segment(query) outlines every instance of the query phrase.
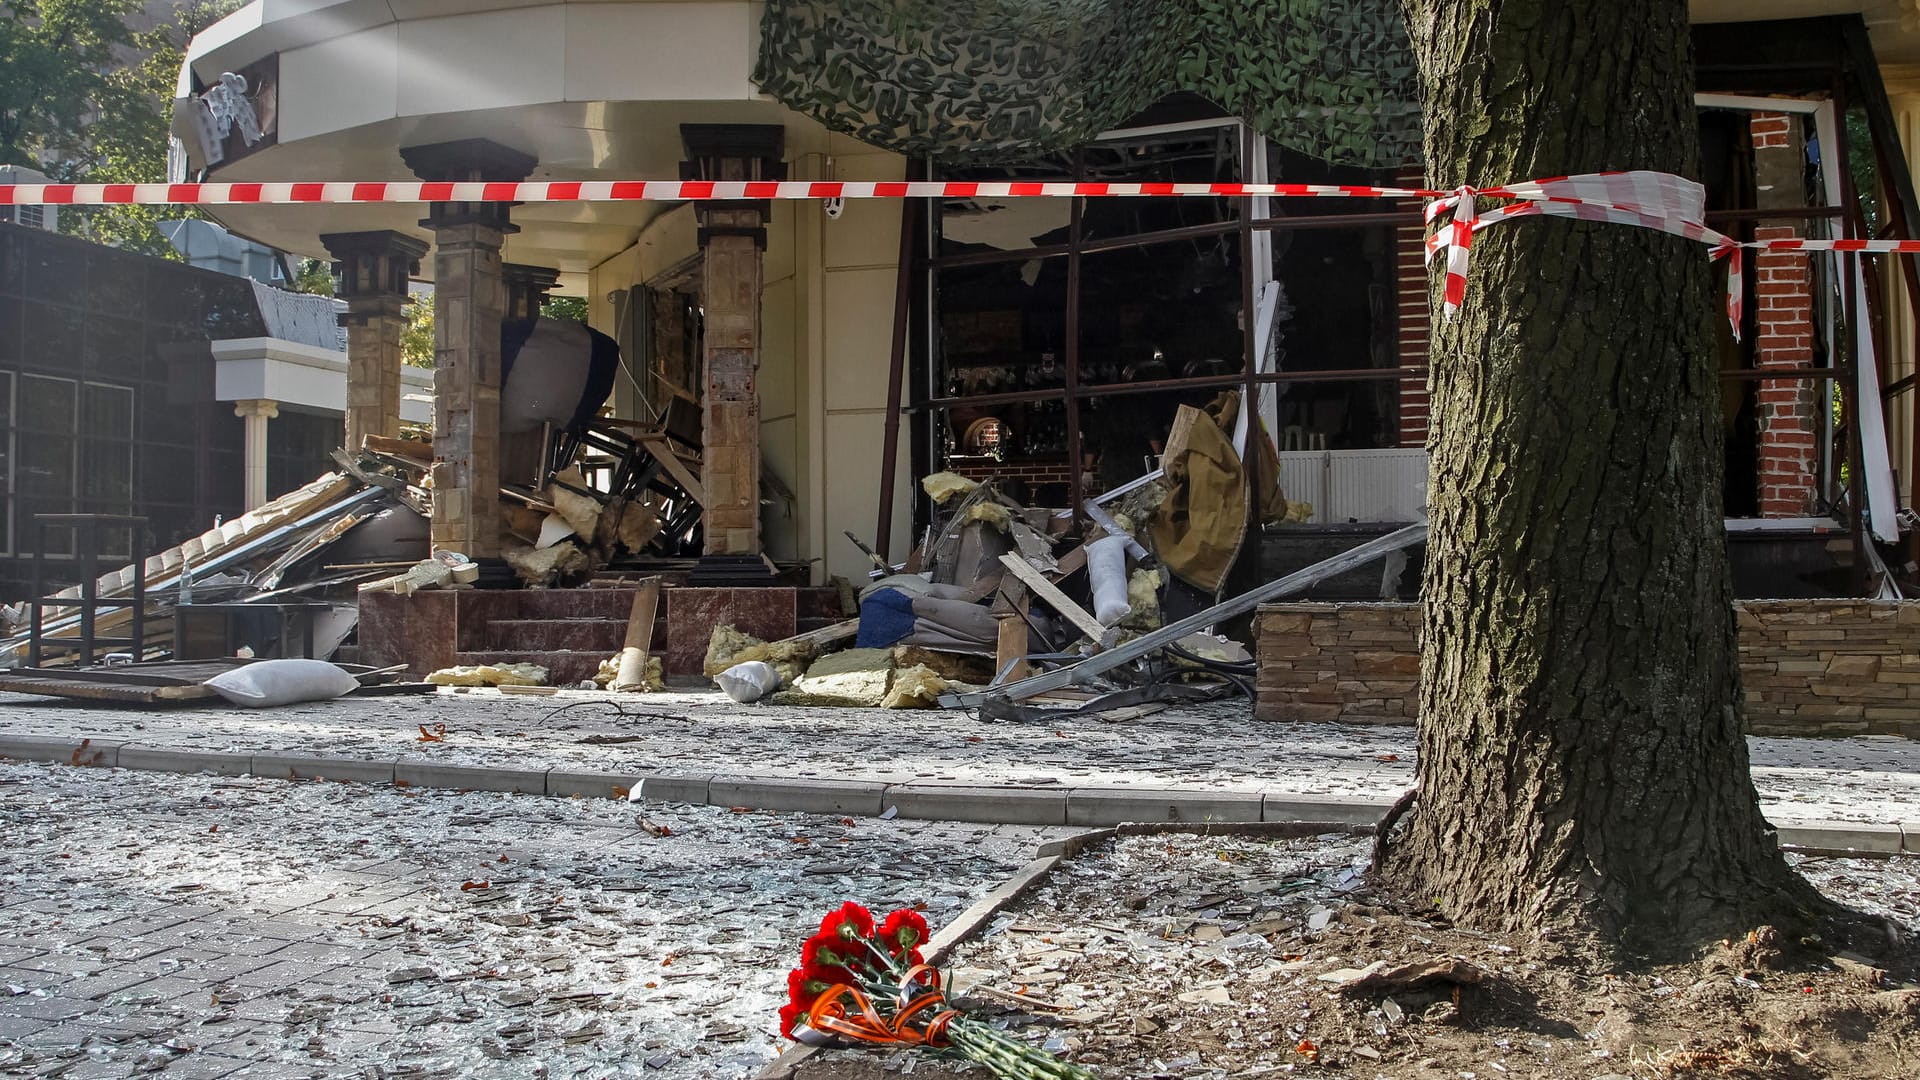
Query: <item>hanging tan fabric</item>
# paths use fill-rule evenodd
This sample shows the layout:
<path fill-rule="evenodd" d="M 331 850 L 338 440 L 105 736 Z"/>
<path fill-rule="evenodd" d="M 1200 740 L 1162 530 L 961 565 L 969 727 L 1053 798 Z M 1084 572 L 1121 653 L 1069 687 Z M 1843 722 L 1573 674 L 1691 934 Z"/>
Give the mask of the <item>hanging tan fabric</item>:
<path fill-rule="evenodd" d="M 1169 491 L 1149 529 L 1156 554 L 1175 576 L 1206 592 L 1217 594 L 1234 562 L 1247 533 L 1245 471 L 1229 437 L 1238 407 L 1238 394 L 1223 394 L 1204 410 L 1181 405 L 1170 432 L 1162 462 Z M 1261 496 L 1259 507 L 1262 522 L 1284 518 L 1286 503 L 1277 484 L 1278 460 L 1269 439 L 1257 436 L 1254 474 Z"/>
<path fill-rule="evenodd" d="M 1256 415 L 1253 421 L 1260 426 L 1253 441 L 1255 455 L 1252 471 L 1252 482 L 1260 496 L 1258 519 L 1263 524 L 1278 522 L 1286 517 L 1288 504 L 1280 485 L 1280 465 L 1274 442 Z M 1231 433 L 1237 425 L 1240 393 L 1229 391 L 1223 393 L 1207 406 L 1206 411 L 1212 416 L 1223 433 Z"/>

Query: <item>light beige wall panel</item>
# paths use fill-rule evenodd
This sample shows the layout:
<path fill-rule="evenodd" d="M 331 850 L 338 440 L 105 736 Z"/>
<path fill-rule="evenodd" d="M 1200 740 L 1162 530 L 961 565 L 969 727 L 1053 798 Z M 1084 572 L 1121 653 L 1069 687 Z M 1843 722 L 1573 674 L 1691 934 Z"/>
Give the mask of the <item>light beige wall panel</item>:
<path fill-rule="evenodd" d="M 761 428 L 762 465 L 797 495 L 793 505 L 777 497 L 771 497 L 762 508 L 762 534 L 766 554 L 777 560 L 794 560 L 802 558 L 802 509 L 799 503 L 798 477 L 803 467 L 798 443 L 797 424 L 793 416 L 763 422 Z"/>
<path fill-rule="evenodd" d="M 892 333 L 892 309 L 897 276 L 891 266 L 877 269 L 829 271 L 824 276 L 825 407 L 830 411 L 849 409 L 881 409 L 885 408 Z"/>
<path fill-rule="evenodd" d="M 852 268 L 897 265 L 901 200 L 877 199 L 848 199 L 838 220 L 826 220 L 823 226 L 826 265 L 830 268 Z M 905 159 L 899 155 L 868 152 L 852 152 L 834 159 L 835 178 L 846 181 L 898 181 L 904 179 Z M 844 150 L 850 142 L 837 135 L 831 142 Z"/>
<path fill-rule="evenodd" d="M 636 242 L 639 261 L 636 283 L 646 283 L 699 254 L 697 220 L 692 204 L 683 204 L 649 222 Z"/>
<path fill-rule="evenodd" d="M 339 37 L 308 47 L 290 50 L 279 55 L 281 88 L 278 106 L 278 139 L 283 144 L 329 132 L 387 120 L 397 116 L 399 62 L 396 26 L 389 25 Z"/>
<path fill-rule="evenodd" d="M 884 416 L 879 412 L 830 413 L 826 427 L 827 474 L 826 523 L 828 572 L 862 583 L 872 563 L 846 540 L 842 531 L 850 531 L 871 545 L 874 541 L 881 465 L 879 449 L 883 442 Z M 896 496 L 891 552 L 896 560 L 904 557 L 907 547 L 912 500 Z M 896 475 L 904 481 L 910 470 L 908 447 L 903 439 L 896 456 Z"/>
<path fill-rule="evenodd" d="M 796 292 L 794 279 L 790 278 L 763 286 L 761 355 L 757 383 L 763 422 L 781 418 L 792 418 L 797 411 L 795 354 L 794 345 Z"/>
<path fill-rule="evenodd" d="M 564 7 L 556 5 L 398 23 L 399 73 L 399 105 L 401 116 L 477 110 L 560 100 L 564 91 L 566 43 Z"/>
<path fill-rule="evenodd" d="M 748 100 L 757 96 L 750 79 L 758 42 L 757 11 L 748 3 L 662 3 L 574 4 L 565 7 L 565 93 L 568 100 L 584 101 L 699 100 Z"/>
<path fill-rule="evenodd" d="M 763 259 L 763 279 L 768 283 L 792 277 L 795 272 L 796 212 L 800 204 L 796 201 L 778 200 L 772 202 L 767 228 L 768 237 Z"/>

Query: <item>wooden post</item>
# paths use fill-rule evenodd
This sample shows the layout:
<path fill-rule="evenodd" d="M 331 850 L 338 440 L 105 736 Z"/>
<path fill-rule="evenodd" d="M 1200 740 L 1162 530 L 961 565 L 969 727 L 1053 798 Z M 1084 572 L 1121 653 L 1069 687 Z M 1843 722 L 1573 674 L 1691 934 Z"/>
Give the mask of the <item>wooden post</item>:
<path fill-rule="evenodd" d="M 645 688 L 649 652 L 657 614 L 661 580 L 657 577 L 650 577 L 639 583 L 633 603 L 622 649 L 619 655 L 616 676 L 609 688 L 618 692 L 639 691 Z"/>
<path fill-rule="evenodd" d="M 992 607 L 997 629 L 995 671 L 998 678 L 1004 673 L 1004 681 L 1017 681 L 1028 677 L 1030 667 L 1025 658 L 1030 650 L 1028 614 L 1030 601 L 1026 586 L 1015 577 L 1005 581 Z"/>

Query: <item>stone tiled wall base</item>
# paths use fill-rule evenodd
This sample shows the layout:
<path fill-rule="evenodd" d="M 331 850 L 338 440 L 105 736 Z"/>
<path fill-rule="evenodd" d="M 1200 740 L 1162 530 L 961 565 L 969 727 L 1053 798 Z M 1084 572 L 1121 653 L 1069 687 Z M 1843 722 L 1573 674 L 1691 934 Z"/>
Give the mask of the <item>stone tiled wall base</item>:
<path fill-rule="evenodd" d="M 1920 601 L 1812 600 L 1738 601 L 1740 659 L 1749 731 L 1764 735 L 1824 735 L 1895 734 L 1920 739 Z M 1296 603 L 1262 606 L 1257 623 L 1258 692 L 1256 717 L 1266 720 L 1308 720 L 1410 725 L 1417 718 L 1420 610 L 1418 605 Z"/>

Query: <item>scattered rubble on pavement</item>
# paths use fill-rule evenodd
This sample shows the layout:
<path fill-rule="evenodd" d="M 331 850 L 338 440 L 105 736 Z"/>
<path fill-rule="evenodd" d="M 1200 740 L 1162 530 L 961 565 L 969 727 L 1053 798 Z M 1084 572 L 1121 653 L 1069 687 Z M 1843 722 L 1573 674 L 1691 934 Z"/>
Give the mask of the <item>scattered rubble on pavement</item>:
<path fill-rule="evenodd" d="M 0 1074 L 287 1077 L 357 1075 L 395 1077 L 641 1076 L 687 1080 L 749 1076 L 777 1052 L 773 1030 L 788 961 L 823 910 L 853 896 L 877 905 L 925 904 L 931 921 L 949 920 L 1024 862 L 1048 830 L 772 814 L 608 800 L 533 799 L 491 794 L 0 764 L 0 915 Z"/>

